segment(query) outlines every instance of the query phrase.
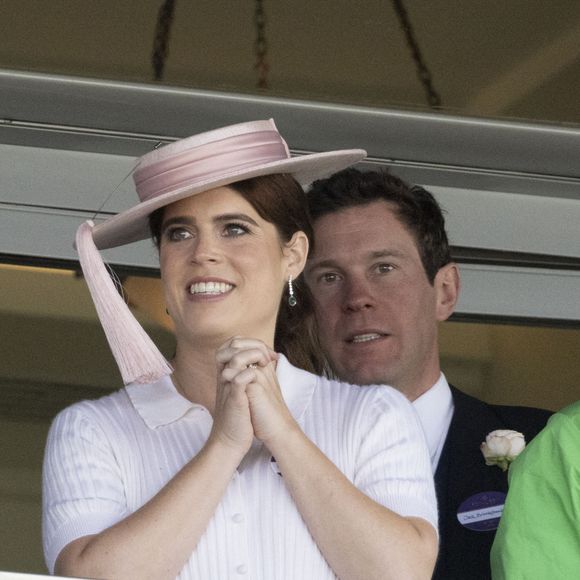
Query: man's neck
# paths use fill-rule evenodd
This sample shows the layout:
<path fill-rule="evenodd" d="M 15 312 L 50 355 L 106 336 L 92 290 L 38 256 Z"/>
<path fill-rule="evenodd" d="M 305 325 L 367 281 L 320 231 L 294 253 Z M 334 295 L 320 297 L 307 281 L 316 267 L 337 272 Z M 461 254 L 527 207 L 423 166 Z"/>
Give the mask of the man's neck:
<path fill-rule="evenodd" d="M 401 389 L 401 392 L 412 402 L 416 400 L 427 392 L 436 384 L 440 377 L 441 373 L 440 368 L 437 366 L 437 370 L 432 372 L 421 381 L 414 381 L 409 383 Z"/>

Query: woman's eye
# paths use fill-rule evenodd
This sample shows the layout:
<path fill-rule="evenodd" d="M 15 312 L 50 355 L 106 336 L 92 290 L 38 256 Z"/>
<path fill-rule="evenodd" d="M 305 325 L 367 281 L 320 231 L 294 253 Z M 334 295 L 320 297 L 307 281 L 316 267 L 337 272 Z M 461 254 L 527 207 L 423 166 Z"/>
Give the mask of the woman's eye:
<path fill-rule="evenodd" d="M 176 227 L 168 230 L 166 235 L 167 235 L 168 240 L 173 241 L 180 241 L 188 239 L 192 237 L 192 233 L 185 228 L 180 227 Z"/>
<path fill-rule="evenodd" d="M 244 225 L 236 223 L 230 223 L 225 226 L 225 235 L 231 237 L 235 237 L 243 235 L 249 233 L 249 228 Z"/>

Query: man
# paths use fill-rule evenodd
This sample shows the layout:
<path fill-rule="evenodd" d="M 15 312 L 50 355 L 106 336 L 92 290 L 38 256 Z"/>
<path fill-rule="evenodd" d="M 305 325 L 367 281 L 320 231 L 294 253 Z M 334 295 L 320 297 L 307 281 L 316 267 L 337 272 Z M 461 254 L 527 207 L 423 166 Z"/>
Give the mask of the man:
<path fill-rule="evenodd" d="M 320 340 L 332 373 L 343 380 L 358 384 L 389 384 L 401 391 L 412 401 L 422 423 L 431 456 L 440 513 L 440 550 L 434 579 L 490 579 L 489 554 L 507 486 L 507 476 L 500 468 L 486 464 L 479 448 L 488 433 L 497 429 L 510 429 L 523 432 L 528 442 L 545 424 L 550 412 L 530 408 L 489 405 L 472 397 L 449 385 L 441 372 L 438 348 L 438 322 L 445 320 L 452 314 L 459 295 L 460 279 L 457 265 L 452 262 L 442 212 L 432 195 L 421 187 L 410 187 L 394 175 L 350 169 L 315 183 L 308 197 L 315 231 L 315 243 L 306 271 L 306 281 L 313 295 Z"/>

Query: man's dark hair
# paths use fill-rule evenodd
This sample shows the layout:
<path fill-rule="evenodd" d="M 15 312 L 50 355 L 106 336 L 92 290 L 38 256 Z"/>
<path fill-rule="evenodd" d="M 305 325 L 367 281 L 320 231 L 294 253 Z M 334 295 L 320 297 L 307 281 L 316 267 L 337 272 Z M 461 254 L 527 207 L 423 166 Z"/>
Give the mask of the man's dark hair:
<path fill-rule="evenodd" d="M 452 261 L 445 226 L 445 222 L 441 208 L 431 193 L 419 186 L 412 186 L 386 171 L 374 171 L 364 172 L 351 168 L 339 172 L 326 179 L 315 181 L 308 195 L 309 210 L 313 223 L 325 215 L 353 207 L 366 205 L 378 201 L 385 201 L 391 206 L 401 222 L 414 237 L 428 280 L 432 285 L 439 269 Z"/>

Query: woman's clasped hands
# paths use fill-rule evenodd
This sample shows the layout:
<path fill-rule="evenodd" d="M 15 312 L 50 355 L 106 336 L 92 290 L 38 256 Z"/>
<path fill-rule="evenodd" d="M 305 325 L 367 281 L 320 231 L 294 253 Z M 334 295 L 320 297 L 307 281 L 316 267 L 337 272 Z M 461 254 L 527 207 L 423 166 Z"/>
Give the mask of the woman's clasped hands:
<path fill-rule="evenodd" d="M 285 402 L 276 375 L 276 366 L 279 355 L 260 340 L 236 336 L 232 338 L 219 348 L 216 354 L 217 370 L 217 388 L 212 435 L 227 444 L 245 454 L 251 445 L 254 436 L 268 447 L 289 431 L 298 427 Z"/>

